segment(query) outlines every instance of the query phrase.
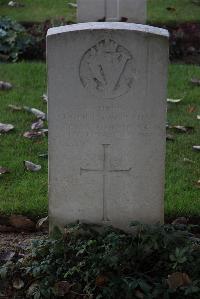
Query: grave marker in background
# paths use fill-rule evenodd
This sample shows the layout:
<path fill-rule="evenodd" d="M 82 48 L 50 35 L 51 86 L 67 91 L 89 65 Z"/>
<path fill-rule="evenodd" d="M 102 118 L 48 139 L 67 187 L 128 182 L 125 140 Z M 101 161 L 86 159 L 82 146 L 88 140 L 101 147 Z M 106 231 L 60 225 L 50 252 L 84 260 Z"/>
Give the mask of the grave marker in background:
<path fill-rule="evenodd" d="M 168 62 L 168 32 L 162 29 L 141 25 L 122 23 L 87 23 L 49 29 L 47 39 L 48 66 L 49 124 L 49 210 L 51 226 L 57 225 L 62 227 L 69 223 L 77 220 L 89 223 L 103 223 L 126 229 L 131 221 L 136 220 L 147 223 L 163 222 L 164 214 L 163 202 L 164 188 L 165 142 L 166 137 L 165 130 L 167 68 Z"/>
<path fill-rule="evenodd" d="M 136 23 L 145 24 L 146 22 L 146 0 L 77 0 L 77 22 L 81 23 L 83 22 L 106 21 L 111 22 L 115 22 L 119 21 Z"/>

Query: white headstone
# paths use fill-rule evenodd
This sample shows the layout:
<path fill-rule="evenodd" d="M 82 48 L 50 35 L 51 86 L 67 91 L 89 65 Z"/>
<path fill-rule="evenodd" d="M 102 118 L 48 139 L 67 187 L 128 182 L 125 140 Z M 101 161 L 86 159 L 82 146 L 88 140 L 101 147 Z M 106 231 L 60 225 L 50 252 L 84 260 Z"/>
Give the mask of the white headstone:
<path fill-rule="evenodd" d="M 146 0 L 77 0 L 77 21 L 81 23 L 84 22 L 109 21 L 118 22 L 116 21 L 130 22 L 144 24 L 146 23 Z"/>
<path fill-rule="evenodd" d="M 163 205 L 165 157 L 165 137 L 166 91 L 168 56 L 168 32 L 162 29 L 141 25 L 122 23 L 87 23 L 75 25 L 53 28 L 48 31 L 47 42 L 48 64 L 49 126 L 49 209 L 51 225 L 63 226 L 77 220 L 89 223 L 105 223 L 121 228 L 127 228 L 130 221 L 136 220 L 148 223 L 162 222 L 164 217 Z"/>

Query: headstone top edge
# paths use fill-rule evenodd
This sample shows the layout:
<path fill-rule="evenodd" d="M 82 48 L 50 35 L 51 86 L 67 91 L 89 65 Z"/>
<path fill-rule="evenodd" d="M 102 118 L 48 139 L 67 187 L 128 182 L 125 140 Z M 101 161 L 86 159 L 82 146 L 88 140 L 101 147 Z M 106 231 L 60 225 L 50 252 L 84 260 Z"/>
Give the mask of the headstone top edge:
<path fill-rule="evenodd" d="M 169 34 L 168 30 L 157 27 L 146 25 L 132 23 L 114 22 L 91 22 L 87 23 L 81 23 L 56 27 L 50 28 L 47 33 L 47 37 L 54 35 L 70 32 L 78 31 L 91 30 L 99 30 L 103 29 L 112 30 L 126 30 L 138 32 L 160 36 L 165 38 L 169 38 Z"/>

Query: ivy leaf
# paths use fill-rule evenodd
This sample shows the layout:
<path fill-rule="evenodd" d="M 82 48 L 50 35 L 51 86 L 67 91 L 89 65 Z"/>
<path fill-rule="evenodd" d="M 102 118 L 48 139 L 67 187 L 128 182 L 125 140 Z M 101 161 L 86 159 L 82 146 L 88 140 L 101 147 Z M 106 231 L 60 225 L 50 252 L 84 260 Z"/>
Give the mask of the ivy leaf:
<path fill-rule="evenodd" d="M 138 280 L 138 284 L 143 292 L 145 293 L 149 293 L 151 288 L 144 280 Z"/>
<path fill-rule="evenodd" d="M 27 291 L 27 297 L 31 297 L 34 296 L 34 299 L 40 299 L 40 290 L 39 283 L 37 282 L 35 282 L 31 284 Z"/>

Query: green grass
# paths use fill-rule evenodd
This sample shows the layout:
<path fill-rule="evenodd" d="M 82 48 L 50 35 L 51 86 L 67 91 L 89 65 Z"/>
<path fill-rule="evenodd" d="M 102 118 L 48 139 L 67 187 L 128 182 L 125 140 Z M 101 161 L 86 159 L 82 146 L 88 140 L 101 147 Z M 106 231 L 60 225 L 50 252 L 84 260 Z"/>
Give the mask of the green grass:
<path fill-rule="evenodd" d="M 14 8 L 10 7 L 7 5 L 8 1 L 6 0 L 0 0 L 0 13 L 1 17 L 6 15 L 11 17 L 15 20 L 22 21 L 34 21 L 38 22 L 40 21 L 44 21 L 48 19 L 58 19 L 62 17 L 63 17 L 68 20 L 75 20 L 75 9 L 67 5 L 67 3 L 73 2 L 75 1 L 67 0 L 22 0 L 18 1 L 19 3 L 24 4 L 24 7 L 20 7 Z"/>
<path fill-rule="evenodd" d="M 192 3 L 192 0 L 148 0 L 148 22 L 153 23 L 158 23 L 165 24 L 174 23 L 195 22 L 200 22 L 200 5 L 195 5 L 197 4 Z M 168 8 L 176 9 L 174 11 L 172 10 L 168 10 Z"/>
<path fill-rule="evenodd" d="M 0 76 L 1 80 L 8 80 L 14 84 L 13 90 L 1 92 L 0 97 L 1 108 L 0 111 L 0 122 L 13 123 L 16 127 L 14 132 L 0 136 L 0 165 L 11 169 L 13 173 L 0 177 L 0 213 L 15 213 L 35 215 L 41 215 L 47 213 L 47 161 L 38 157 L 38 153 L 43 153 L 47 151 L 47 137 L 37 141 L 29 140 L 22 136 L 23 132 L 29 129 L 34 117 L 26 112 L 11 112 L 7 107 L 8 104 L 28 105 L 45 111 L 46 106 L 41 100 L 41 94 L 46 91 L 45 75 L 45 65 L 41 63 L 20 63 L 16 64 L 7 64 L 1 65 L 0 72 Z M 168 118 L 170 124 L 179 125 L 187 125 L 195 127 L 195 132 L 191 134 L 175 134 L 176 141 L 167 143 L 166 180 L 165 207 L 167 216 L 180 215 L 200 215 L 200 201 L 199 190 L 195 184 L 200 178 L 200 153 L 192 151 L 192 146 L 199 143 L 200 130 L 199 123 L 196 117 L 200 112 L 199 95 L 200 97 L 200 87 L 194 87 L 189 83 L 189 79 L 194 76 L 200 77 L 200 67 L 180 65 L 171 65 L 169 75 L 169 97 L 174 98 L 184 97 L 183 101 L 179 104 L 171 105 Z M 37 173 L 31 173 L 23 170 L 23 160 L 29 160 L 42 165 L 42 171 Z M 195 106 L 197 110 L 191 114 L 187 112 L 189 105 Z M 194 164 L 186 163 L 182 160 L 186 158 L 193 160 Z"/>
<path fill-rule="evenodd" d="M 0 122 L 5 123 L 12 123 L 17 128 L 12 133 L 6 134 L 0 136 L 0 165 L 5 166 L 11 169 L 12 173 L 0 178 L 0 212 L 7 213 L 20 213 L 36 215 L 46 213 L 47 211 L 47 162 L 37 156 L 40 153 L 45 153 L 47 150 L 47 138 L 39 139 L 35 141 L 30 140 L 22 136 L 24 132 L 30 130 L 30 126 L 35 117 L 26 112 L 11 112 L 6 105 L 11 104 L 25 105 L 37 108 L 46 111 L 46 106 L 41 99 L 41 95 L 46 91 L 45 82 L 45 68 L 44 64 L 34 63 L 20 63 L 18 64 L 9 64 L 1 65 L 0 70 L 0 76 L 1 80 L 9 80 L 15 85 L 12 91 L 4 91 L 0 92 L 0 102 L 1 106 L 0 113 Z M 23 164 L 23 160 L 28 160 L 42 165 L 42 172 L 35 173 L 31 173 L 24 170 Z"/>
<path fill-rule="evenodd" d="M 200 95 L 200 87 L 193 87 L 189 82 L 190 77 L 196 77 L 200 78 L 200 68 L 196 66 L 177 65 L 173 65 L 170 67 L 169 78 L 169 97 L 176 98 L 184 97 L 182 103 L 176 105 L 171 105 L 171 109 L 169 109 L 168 120 L 170 124 L 178 125 L 195 126 L 195 134 L 176 134 L 176 141 L 171 143 L 169 142 L 167 146 L 166 175 L 166 184 L 165 203 L 166 213 L 169 215 L 177 214 L 184 215 L 200 215 L 200 194 L 199 189 L 194 185 L 200 178 L 200 153 L 192 151 L 192 146 L 200 144 L 200 121 L 196 119 L 197 114 L 200 114 L 200 103 L 199 99 Z M 188 108 L 191 106 L 197 107 L 195 113 L 188 113 Z M 195 164 L 186 163 L 182 160 L 185 158 L 191 159 Z"/>
<path fill-rule="evenodd" d="M 67 5 L 67 3 L 76 1 L 68 0 L 20 0 L 19 2 L 25 5 L 24 7 L 16 8 L 12 8 L 7 6 L 8 0 L 0 0 L 0 15 L 7 15 L 18 21 L 43 21 L 49 19 L 56 19 L 64 16 L 67 20 L 76 21 L 76 16 L 75 9 Z M 196 5 L 190 0 L 148 0 L 148 22 L 155 23 L 178 23 L 190 21 L 200 21 L 200 6 Z M 171 11 L 166 8 L 170 7 L 175 8 L 175 11 Z"/>

